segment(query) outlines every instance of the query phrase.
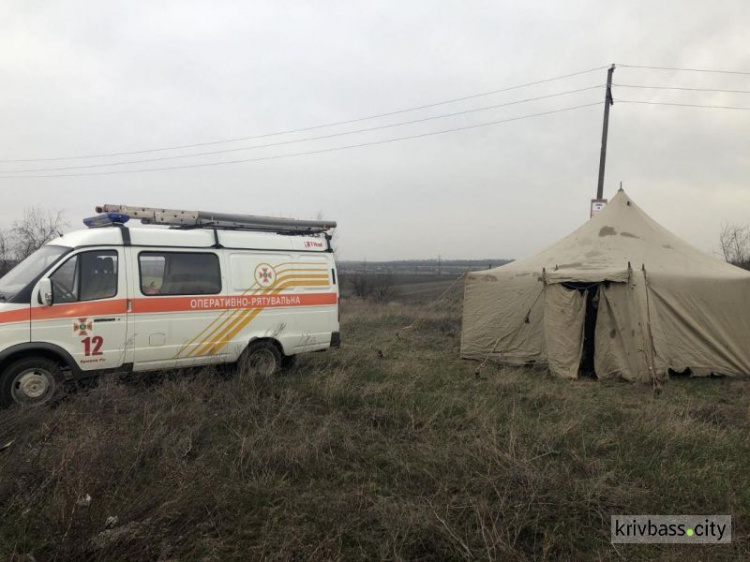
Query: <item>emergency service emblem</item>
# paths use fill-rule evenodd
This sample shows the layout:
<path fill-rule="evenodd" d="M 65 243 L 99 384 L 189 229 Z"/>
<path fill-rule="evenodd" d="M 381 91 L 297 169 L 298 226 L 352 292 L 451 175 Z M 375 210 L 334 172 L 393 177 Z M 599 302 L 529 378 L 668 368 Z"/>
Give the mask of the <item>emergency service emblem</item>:
<path fill-rule="evenodd" d="M 77 322 L 74 322 L 73 327 L 74 332 L 78 332 L 78 336 L 84 336 L 88 335 L 88 331 L 93 331 L 93 323 L 86 318 L 79 318 Z"/>
<path fill-rule="evenodd" d="M 263 263 L 258 265 L 255 270 L 255 279 L 258 284 L 264 287 L 267 287 L 273 284 L 276 279 L 276 273 L 274 269 L 271 265 Z"/>

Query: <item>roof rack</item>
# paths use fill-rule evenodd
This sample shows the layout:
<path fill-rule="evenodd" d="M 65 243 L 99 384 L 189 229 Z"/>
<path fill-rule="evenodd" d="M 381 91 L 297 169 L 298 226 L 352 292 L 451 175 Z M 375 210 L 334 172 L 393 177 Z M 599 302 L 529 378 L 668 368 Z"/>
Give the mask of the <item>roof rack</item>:
<path fill-rule="evenodd" d="M 130 218 L 138 219 L 144 224 L 166 225 L 179 228 L 204 228 L 259 231 L 283 234 L 320 234 L 336 227 L 337 223 L 333 221 L 314 221 L 250 215 L 167 209 L 104 204 L 96 207 L 96 211 L 115 217 L 114 222 L 122 224 Z"/>

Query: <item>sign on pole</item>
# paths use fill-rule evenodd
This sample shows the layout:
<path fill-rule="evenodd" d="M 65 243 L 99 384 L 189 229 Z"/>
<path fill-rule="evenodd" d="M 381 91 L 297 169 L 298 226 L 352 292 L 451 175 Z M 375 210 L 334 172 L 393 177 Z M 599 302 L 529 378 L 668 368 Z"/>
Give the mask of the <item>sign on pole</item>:
<path fill-rule="evenodd" d="M 592 199 L 591 201 L 590 214 L 590 218 L 594 216 L 604 209 L 608 201 L 607 199 Z"/>

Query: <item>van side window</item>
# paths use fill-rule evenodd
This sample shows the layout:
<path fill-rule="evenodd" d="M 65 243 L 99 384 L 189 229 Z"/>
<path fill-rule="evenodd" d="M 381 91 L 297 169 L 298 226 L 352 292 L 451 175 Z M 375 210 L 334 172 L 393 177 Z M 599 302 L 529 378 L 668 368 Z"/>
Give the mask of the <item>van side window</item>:
<path fill-rule="evenodd" d="M 221 292 L 221 276 L 218 255 L 211 253 L 168 252 L 140 252 L 139 257 L 140 283 L 142 293 L 147 296 L 192 295 L 215 294 Z"/>
<path fill-rule="evenodd" d="M 64 303 L 97 300 L 115 297 L 117 293 L 118 281 L 118 256 L 115 250 L 104 250 L 79 253 L 69 259 L 50 277 L 53 289 L 53 298 L 55 303 Z"/>

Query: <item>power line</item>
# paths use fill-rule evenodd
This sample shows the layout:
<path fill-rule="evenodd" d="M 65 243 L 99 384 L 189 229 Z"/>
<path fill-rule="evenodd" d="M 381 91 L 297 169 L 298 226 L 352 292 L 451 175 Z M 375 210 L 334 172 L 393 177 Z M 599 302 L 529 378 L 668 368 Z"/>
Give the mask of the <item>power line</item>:
<path fill-rule="evenodd" d="M 739 110 L 750 110 L 750 107 L 728 106 L 708 105 L 675 103 L 659 102 L 647 101 L 631 100 L 615 99 L 614 101 L 621 103 L 646 104 L 651 105 L 677 106 L 682 107 L 707 108 L 714 109 Z"/>
<path fill-rule="evenodd" d="M 623 88 L 646 89 L 667 90 L 692 91 L 722 93 L 750 94 L 750 90 L 737 90 L 717 89 L 701 88 L 683 87 L 661 86 L 638 85 L 618 84 L 613 84 L 613 86 Z"/>
<path fill-rule="evenodd" d="M 510 91 L 551 82 L 590 73 L 607 68 L 607 66 L 603 66 L 508 87 L 432 103 L 348 120 L 332 122 L 310 126 L 284 130 L 277 132 L 220 140 L 131 151 L 114 152 L 72 156 L 41 158 L 11 159 L 0 160 L 0 163 L 9 163 L 55 161 L 85 159 L 132 155 L 191 148 L 259 139 L 287 134 L 300 133 L 324 128 L 344 125 L 426 109 Z"/>
<path fill-rule="evenodd" d="M 586 104 L 506 119 L 447 129 L 416 135 L 412 135 L 337 147 L 256 158 L 198 164 L 129 170 L 124 170 L 67 174 L 4 176 L 0 176 L 1 179 L 49 178 L 95 176 L 141 173 L 159 171 L 199 168 L 244 163 L 266 161 L 285 158 L 326 153 L 349 149 L 365 147 L 439 135 L 449 133 L 474 129 L 531 118 L 566 112 L 599 105 L 604 102 Z"/>
<path fill-rule="evenodd" d="M 603 87 L 600 85 L 583 88 L 499 104 L 407 121 L 336 133 L 300 139 L 295 139 L 246 147 L 242 147 L 182 155 L 177 155 L 135 160 L 96 164 L 34 169 L 8 170 L 0 170 L 0 174 L 11 174 L 33 172 L 63 171 L 68 170 L 89 169 L 163 161 L 224 154 L 307 142 L 381 130 L 462 115 L 546 99 L 582 92 Z"/>
<path fill-rule="evenodd" d="M 708 73 L 730 74 L 739 75 L 750 75 L 750 72 L 742 71 L 719 70 L 713 69 L 703 69 L 685 68 L 669 67 L 649 66 L 629 65 L 617 63 L 619 67 L 638 69 L 660 70 L 669 71 L 701 72 Z"/>

